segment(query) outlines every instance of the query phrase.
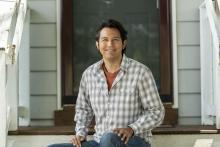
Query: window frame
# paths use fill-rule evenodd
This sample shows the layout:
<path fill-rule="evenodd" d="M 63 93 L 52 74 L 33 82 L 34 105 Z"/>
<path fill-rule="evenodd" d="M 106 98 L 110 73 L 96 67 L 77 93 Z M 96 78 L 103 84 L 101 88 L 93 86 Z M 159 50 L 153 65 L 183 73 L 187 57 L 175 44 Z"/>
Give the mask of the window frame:
<path fill-rule="evenodd" d="M 61 17 L 61 67 L 61 77 L 62 83 L 61 87 L 62 91 L 61 90 L 62 96 L 62 105 L 67 104 L 71 104 L 75 103 L 77 95 L 73 91 L 74 82 L 73 77 L 74 73 L 73 68 L 73 31 L 73 0 L 62 0 Z M 159 93 L 164 104 L 172 105 L 174 100 L 173 97 L 173 88 L 172 63 L 171 34 L 171 0 L 159 0 L 160 4 L 159 6 L 160 12 L 160 89 Z"/>

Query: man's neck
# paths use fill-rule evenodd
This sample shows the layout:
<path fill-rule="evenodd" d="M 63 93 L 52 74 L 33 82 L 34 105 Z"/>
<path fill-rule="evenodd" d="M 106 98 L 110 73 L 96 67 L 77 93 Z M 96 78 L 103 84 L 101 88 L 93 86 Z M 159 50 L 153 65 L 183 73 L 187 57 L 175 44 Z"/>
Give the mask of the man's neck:
<path fill-rule="evenodd" d="M 111 73 L 114 73 L 120 69 L 120 65 L 121 65 L 122 58 L 119 60 L 110 61 L 108 60 L 104 60 L 104 65 L 107 71 Z"/>

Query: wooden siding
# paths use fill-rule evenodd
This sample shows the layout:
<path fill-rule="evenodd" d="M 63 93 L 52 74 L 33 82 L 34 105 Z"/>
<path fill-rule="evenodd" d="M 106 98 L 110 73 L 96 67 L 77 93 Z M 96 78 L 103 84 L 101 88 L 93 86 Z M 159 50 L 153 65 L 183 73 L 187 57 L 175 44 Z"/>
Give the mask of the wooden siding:
<path fill-rule="evenodd" d="M 56 95 L 47 96 L 45 95 L 40 95 L 38 96 L 31 96 L 31 98 L 30 105 L 32 109 L 31 114 L 32 118 L 37 119 L 53 119 L 53 115 L 51 115 L 51 111 L 52 113 L 56 108 Z"/>
<path fill-rule="evenodd" d="M 30 92 L 31 96 L 30 101 L 31 115 L 31 119 L 37 119 L 41 120 L 53 119 L 53 113 L 56 109 L 57 101 L 57 76 L 56 78 L 57 72 L 57 58 L 56 60 L 57 54 L 57 44 L 56 37 L 57 39 L 56 26 L 56 0 L 29 0 L 29 7 L 31 10 L 30 41 Z"/>
<path fill-rule="evenodd" d="M 188 69 L 200 69 L 200 50 L 198 45 L 192 46 L 193 45 L 190 45 L 186 46 L 179 46 L 178 49 L 178 69 L 183 69 L 181 70 Z"/>
<path fill-rule="evenodd" d="M 200 70 L 200 46 L 199 19 L 199 6 L 204 0 L 182 0 L 177 2 L 177 38 L 178 58 L 178 62 L 179 96 L 179 124 L 201 124 L 201 105 Z"/>
<path fill-rule="evenodd" d="M 37 71 L 56 71 L 57 66 L 56 63 L 56 48 L 31 48 L 30 56 L 31 60 L 30 64 L 31 68 L 31 70 L 32 72 Z"/>
<path fill-rule="evenodd" d="M 54 94 L 52 95 L 56 94 L 56 72 L 54 71 L 42 71 L 38 72 L 34 71 L 35 72 L 31 72 L 30 78 L 31 82 L 31 88 L 30 86 L 31 95 L 47 95 Z"/>

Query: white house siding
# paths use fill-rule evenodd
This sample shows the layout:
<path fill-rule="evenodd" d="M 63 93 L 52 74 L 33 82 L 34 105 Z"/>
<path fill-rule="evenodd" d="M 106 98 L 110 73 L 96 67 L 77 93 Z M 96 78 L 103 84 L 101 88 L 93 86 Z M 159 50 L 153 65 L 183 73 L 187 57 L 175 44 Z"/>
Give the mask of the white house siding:
<path fill-rule="evenodd" d="M 57 39 L 56 24 L 56 0 L 29 0 L 29 7 L 31 10 L 30 41 L 30 92 L 31 96 L 30 100 L 31 116 L 31 120 L 35 122 L 38 120 L 52 120 L 54 111 L 57 107 L 57 77 L 56 79 L 57 69 L 56 60 L 57 44 L 56 37 Z"/>
<path fill-rule="evenodd" d="M 199 7 L 203 0 L 177 0 L 177 38 L 178 60 L 178 66 L 179 88 L 179 124 L 201 124 L 201 100 L 200 79 L 200 47 L 199 42 L 200 38 L 199 27 Z"/>

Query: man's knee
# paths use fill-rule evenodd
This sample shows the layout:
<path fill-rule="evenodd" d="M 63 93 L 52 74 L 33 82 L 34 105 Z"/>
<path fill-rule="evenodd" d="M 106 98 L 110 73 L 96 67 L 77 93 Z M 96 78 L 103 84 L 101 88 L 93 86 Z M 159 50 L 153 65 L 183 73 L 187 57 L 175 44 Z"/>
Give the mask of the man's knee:
<path fill-rule="evenodd" d="M 60 147 L 56 144 L 51 144 L 46 147 Z"/>
<path fill-rule="evenodd" d="M 63 143 L 61 144 L 53 144 L 46 146 L 49 147 L 76 147 L 72 144 L 68 143 Z"/>
<path fill-rule="evenodd" d="M 141 147 L 151 147 L 151 145 L 142 138 L 141 138 L 137 136 L 134 136 L 130 138 L 127 144 L 128 147 L 132 147 L 136 146 Z"/>
<path fill-rule="evenodd" d="M 107 144 L 105 145 L 109 144 L 114 145 L 122 143 L 121 142 L 120 136 L 119 138 L 118 135 L 114 133 L 108 132 L 110 133 L 107 133 L 103 134 L 103 135 L 100 141 L 100 144 Z"/>

